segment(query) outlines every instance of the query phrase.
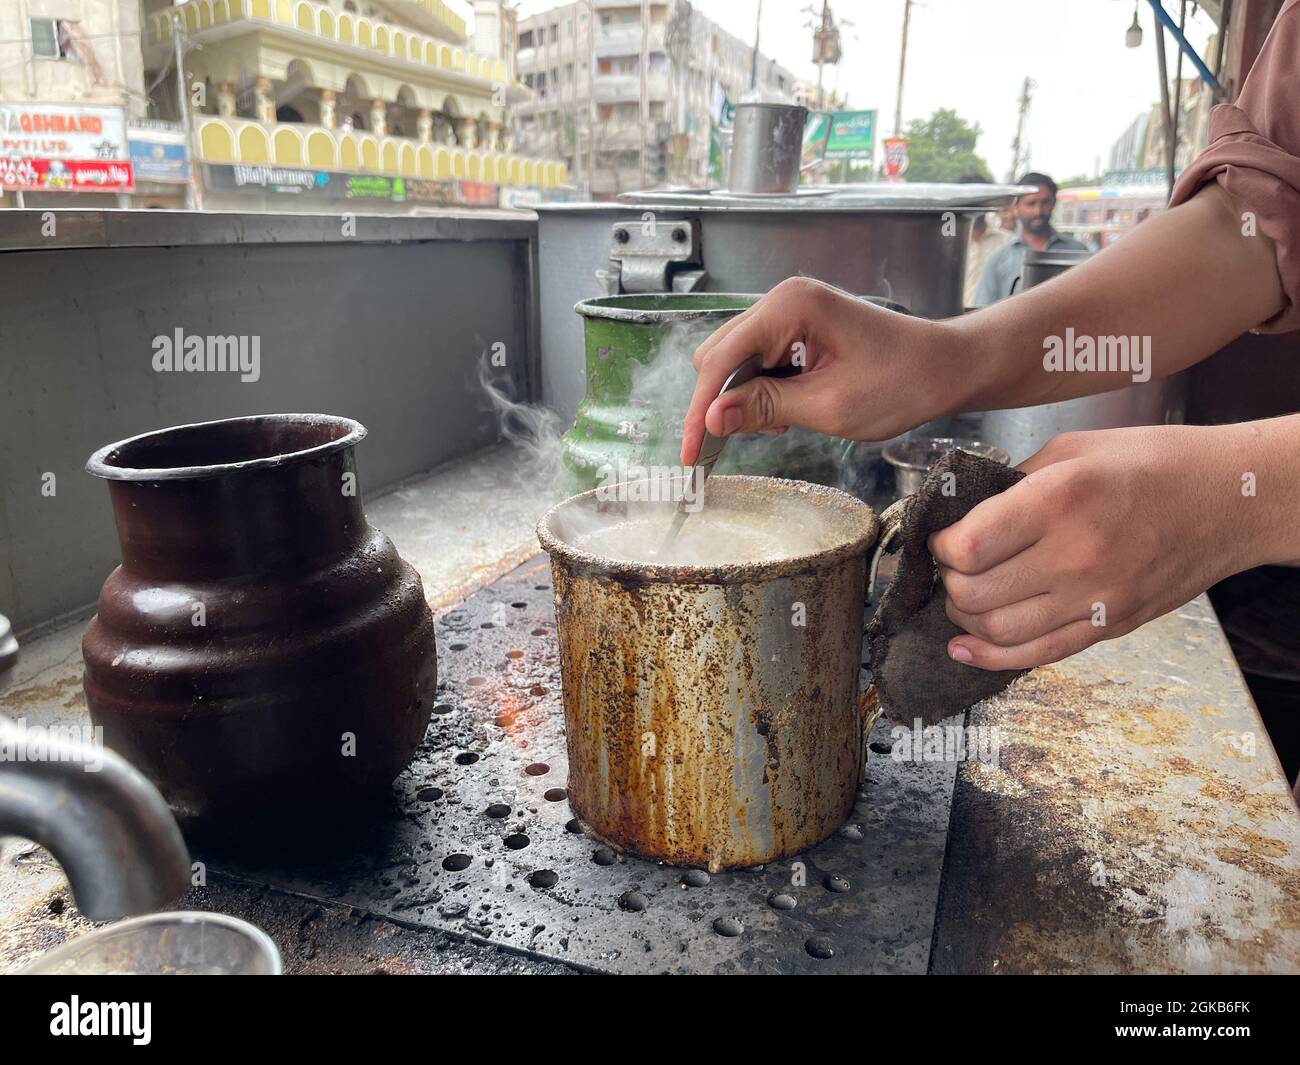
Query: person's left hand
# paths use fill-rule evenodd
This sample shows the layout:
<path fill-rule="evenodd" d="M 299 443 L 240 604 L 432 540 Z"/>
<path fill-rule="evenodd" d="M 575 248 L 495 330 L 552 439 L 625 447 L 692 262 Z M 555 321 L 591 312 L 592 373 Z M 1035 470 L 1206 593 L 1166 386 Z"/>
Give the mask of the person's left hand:
<path fill-rule="evenodd" d="M 947 651 L 954 660 L 985 669 L 1026 668 L 1057 661 L 1104 639 L 1119 637 L 1190 600 L 1217 581 L 1254 563 L 1238 554 L 1248 538 L 1252 499 L 1243 494 L 1241 476 L 1214 428 L 1161 426 L 1058 435 L 1019 468 L 1029 475 L 1009 489 L 979 504 L 965 518 L 930 537 L 929 544 L 948 595 L 947 614 L 968 634 L 952 638 Z"/>

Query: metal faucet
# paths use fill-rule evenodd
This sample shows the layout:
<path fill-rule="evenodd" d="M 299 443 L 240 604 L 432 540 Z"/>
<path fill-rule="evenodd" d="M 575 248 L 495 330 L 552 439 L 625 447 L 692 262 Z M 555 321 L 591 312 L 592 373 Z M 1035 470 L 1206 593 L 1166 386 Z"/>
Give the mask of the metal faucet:
<path fill-rule="evenodd" d="M 12 631 L 11 623 L 4 615 L 0 613 L 0 675 L 2 675 L 16 663 L 19 647 Z"/>
<path fill-rule="evenodd" d="M 103 921 L 157 910 L 177 899 L 190 885 L 190 857 L 177 824 L 159 791 L 119 754 L 48 733 L 40 747 L 40 758 L 28 757 L 28 730 L 0 715 L 0 836 L 18 835 L 48 848 L 67 874 L 78 910 L 90 920 Z"/>

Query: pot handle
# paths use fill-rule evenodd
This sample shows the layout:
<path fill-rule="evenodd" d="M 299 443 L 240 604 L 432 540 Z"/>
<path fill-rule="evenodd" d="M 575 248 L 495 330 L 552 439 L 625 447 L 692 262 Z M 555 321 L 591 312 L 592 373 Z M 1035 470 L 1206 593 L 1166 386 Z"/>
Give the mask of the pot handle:
<path fill-rule="evenodd" d="M 912 497 L 906 496 L 888 506 L 880 516 L 881 531 L 876 544 L 872 552 L 868 571 L 867 592 L 868 602 L 874 594 L 879 562 L 887 547 L 900 530 L 906 505 Z"/>
<path fill-rule="evenodd" d="M 865 783 L 869 748 L 870 735 L 882 712 L 874 685 L 870 685 L 858 694 L 861 728 L 861 757 L 859 761 L 859 784 Z"/>
<path fill-rule="evenodd" d="M 868 571 L 867 600 L 872 598 L 880 559 L 900 529 L 904 511 L 911 496 L 905 496 L 889 506 L 880 516 L 881 531 L 876 544 L 872 550 Z M 859 710 L 862 729 L 862 754 L 860 782 L 865 782 L 867 753 L 870 734 L 882 713 L 874 683 L 859 693 Z"/>

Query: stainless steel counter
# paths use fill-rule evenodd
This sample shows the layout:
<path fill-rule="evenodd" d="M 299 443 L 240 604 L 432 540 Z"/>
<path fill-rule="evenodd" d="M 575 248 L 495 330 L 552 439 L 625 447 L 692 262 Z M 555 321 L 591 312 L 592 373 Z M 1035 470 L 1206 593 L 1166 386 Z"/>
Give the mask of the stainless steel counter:
<path fill-rule="evenodd" d="M 971 709 L 967 724 L 995 730 L 997 759 L 951 761 L 943 744 L 918 743 L 920 760 L 908 759 L 887 726 L 877 726 L 871 759 L 877 767 L 865 793 L 867 846 L 881 846 L 880 877 L 863 879 L 858 907 L 898 932 L 873 944 L 876 971 L 1003 972 L 1300 972 L 1300 816 L 1208 601 L 1201 597 L 1163 619 L 1026 677 L 1001 696 Z M 279 944 L 289 971 L 562 971 L 563 952 L 531 956 L 525 942 L 502 953 L 457 944 L 460 939 L 490 947 L 502 938 L 453 915 L 428 928 L 350 896 L 320 902 L 227 875 L 218 865 L 185 905 L 229 910 L 267 927 Z M 405 485 L 369 506 L 371 516 L 422 574 L 430 600 L 444 607 L 533 554 L 532 521 L 546 501 L 536 487 L 522 482 L 510 452 L 489 451 Z M 14 968 L 83 927 L 59 871 L 42 853 L 11 841 L 0 852 L 0 968 Z M 41 724 L 84 721 L 77 623 L 30 643 L 0 699 L 0 713 Z M 530 851 L 495 854 L 502 890 L 527 891 Z M 622 911 L 615 893 L 586 903 L 600 909 L 595 925 L 636 929 L 645 915 Z M 810 875 L 807 886 L 791 890 L 810 908 L 824 885 Z M 450 537 L 432 534 L 438 515 L 456 514 Z M 636 958 L 623 956 L 618 967 L 635 969 Z"/>
<path fill-rule="evenodd" d="M 428 217 L 367 215 L 363 211 L 314 214 L 289 214 L 163 210 L 141 210 L 11 209 L 0 211 L 0 251 L 47 250 L 62 248 L 176 247 L 233 244 L 360 243 L 442 240 L 525 240 L 536 235 L 536 215 L 530 211 L 503 209 L 446 209 Z"/>
<path fill-rule="evenodd" d="M 344 413 L 367 424 L 372 434 L 358 456 L 363 490 L 383 487 L 499 440 L 501 420 L 490 410 L 480 378 L 487 372 L 519 399 L 538 394 L 534 221 L 527 213 L 491 211 L 413 218 L 120 211 L 0 210 L 0 405 L 0 608 L 19 633 L 91 603 L 118 553 L 104 486 L 84 473 L 85 460 L 96 448 L 149 429 L 250 414 L 295 411 Z M 254 380 L 224 371 L 176 372 L 155 365 L 160 344 L 180 346 L 181 337 L 204 344 L 239 340 L 260 353 Z M 499 350 L 506 356 L 487 367 L 485 356 Z"/>

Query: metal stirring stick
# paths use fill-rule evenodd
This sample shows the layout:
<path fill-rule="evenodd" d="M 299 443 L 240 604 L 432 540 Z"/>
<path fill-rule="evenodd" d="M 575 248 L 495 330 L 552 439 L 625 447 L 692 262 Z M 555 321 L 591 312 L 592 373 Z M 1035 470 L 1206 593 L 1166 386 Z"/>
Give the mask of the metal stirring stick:
<path fill-rule="evenodd" d="M 662 555 L 673 546 L 691 512 L 687 508 L 686 497 L 699 498 L 707 478 L 711 473 L 728 438 L 715 436 L 706 430 L 697 458 L 688 475 L 689 481 L 683 488 L 683 498 L 679 500 L 672 523 L 658 551 Z M 744 361 L 728 377 L 720 390 L 719 395 L 745 384 L 759 376 L 789 376 L 800 371 L 798 367 L 779 367 L 764 372 L 761 354 L 755 354 Z"/>

